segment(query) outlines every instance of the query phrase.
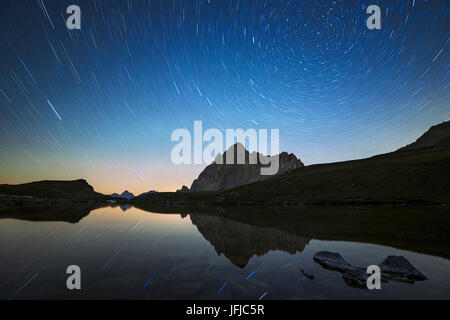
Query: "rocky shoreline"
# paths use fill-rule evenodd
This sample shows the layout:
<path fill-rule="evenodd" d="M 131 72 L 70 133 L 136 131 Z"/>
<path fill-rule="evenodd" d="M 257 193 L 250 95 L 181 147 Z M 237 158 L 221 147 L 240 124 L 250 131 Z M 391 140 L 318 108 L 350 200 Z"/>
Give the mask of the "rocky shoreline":
<path fill-rule="evenodd" d="M 51 198 L 38 197 L 28 196 L 20 196 L 14 195 L 0 194 L 0 210 L 10 210 L 20 208 L 29 208 L 50 207 L 54 207 L 76 205 L 84 204 L 95 205 L 108 204 L 108 201 L 104 200 L 90 199 L 73 199 Z"/>

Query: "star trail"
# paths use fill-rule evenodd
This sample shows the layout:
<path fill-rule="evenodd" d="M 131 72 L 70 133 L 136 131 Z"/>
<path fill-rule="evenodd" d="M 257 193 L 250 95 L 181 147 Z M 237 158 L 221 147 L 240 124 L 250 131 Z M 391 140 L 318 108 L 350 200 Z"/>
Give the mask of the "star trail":
<path fill-rule="evenodd" d="M 204 0 L 117 1 L 95 0 L 3 0 L 0 4 L 0 71 L 0 151 L 0 183 L 18 183 L 44 179 L 86 179 L 98 192 L 111 193 L 127 189 L 135 194 L 153 189 L 172 191 L 184 184 L 190 185 L 203 166 L 175 166 L 170 162 L 171 132 L 178 128 L 192 129 L 193 120 L 202 120 L 205 128 L 280 128 L 280 149 L 294 153 L 306 164 L 320 163 L 361 158 L 392 151 L 413 141 L 430 127 L 450 118 L 449 93 L 449 2 L 442 0 L 430 1 L 416 0 L 398 1 Z M 67 7 L 74 4 L 81 8 L 81 30 L 70 30 L 66 27 Z M 368 30 L 366 8 L 373 3 L 381 8 L 381 30 Z"/>

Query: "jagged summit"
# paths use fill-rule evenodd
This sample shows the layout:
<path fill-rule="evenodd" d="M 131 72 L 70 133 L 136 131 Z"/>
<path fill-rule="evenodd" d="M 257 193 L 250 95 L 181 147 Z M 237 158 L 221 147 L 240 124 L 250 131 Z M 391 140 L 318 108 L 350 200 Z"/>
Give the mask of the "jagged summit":
<path fill-rule="evenodd" d="M 190 191 L 218 191 L 232 188 L 273 177 L 261 175 L 261 167 L 268 167 L 267 160 L 279 160 L 279 169 L 277 175 L 285 174 L 304 165 L 294 154 L 290 154 L 283 152 L 278 155 L 272 156 L 266 156 L 257 152 L 250 153 L 241 143 L 236 143 L 223 153 L 218 155 L 213 163 L 205 168 L 196 180 L 192 184 Z"/>

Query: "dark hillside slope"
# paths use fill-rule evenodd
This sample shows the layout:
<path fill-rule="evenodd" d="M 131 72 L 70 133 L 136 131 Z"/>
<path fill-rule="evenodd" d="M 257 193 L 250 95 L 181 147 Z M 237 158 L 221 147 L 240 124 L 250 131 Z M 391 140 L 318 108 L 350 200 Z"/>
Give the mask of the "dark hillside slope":
<path fill-rule="evenodd" d="M 92 186 L 88 184 L 86 180 L 79 179 L 81 180 L 65 181 L 55 181 L 47 180 L 15 185 L 4 184 L 0 185 L 0 194 L 4 194 L 20 196 L 29 196 L 46 198 L 65 199 L 97 199 L 105 197 L 102 194 L 95 192 Z"/>
<path fill-rule="evenodd" d="M 433 147 L 450 146 L 450 121 L 447 121 L 440 124 L 433 126 L 424 134 L 420 137 L 414 142 L 398 150 L 412 150 L 422 148 Z"/>
<path fill-rule="evenodd" d="M 357 203 L 450 203 L 450 151 L 450 147 L 444 147 L 438 150 L 425 149 L 397 152 L 367 159 L 311 166 L 298 169 L 286 176 L 252 184 L 228 191 L 221 194 L 226 201 L 254 203 L 291 204 L 334 204 Z"/>

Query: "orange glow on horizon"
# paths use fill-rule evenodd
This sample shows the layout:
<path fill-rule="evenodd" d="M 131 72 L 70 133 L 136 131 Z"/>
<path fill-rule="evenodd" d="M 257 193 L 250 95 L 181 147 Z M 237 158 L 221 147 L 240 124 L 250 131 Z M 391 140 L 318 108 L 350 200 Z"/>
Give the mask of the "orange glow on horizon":
<path fill-rule="evenodd" d="M 160 192 L 173 192 L 185 185 L 190 186 L 192 182 L 199 174 L 203 168 L 199 166 L 179 166 L 155 167 L 143 166 L 141 170 L 132 169 L 128 165 L 122 164 L 106 164 L 104 165 L 96 164 L 94 170 L 88 170 L 72 161 L 70 164 L 70 170 L 36 170 L 32 167 L 24 168 L 18 164 L 17 167 L 5 172 L 0 172 L 0 184 L 20 184 L 43 180 L 71 180 L 84 179 L 93 187 L 95 191 L 104 194 L 121 193 L 126 190 L 136 195 L 153 190 Z"/>

